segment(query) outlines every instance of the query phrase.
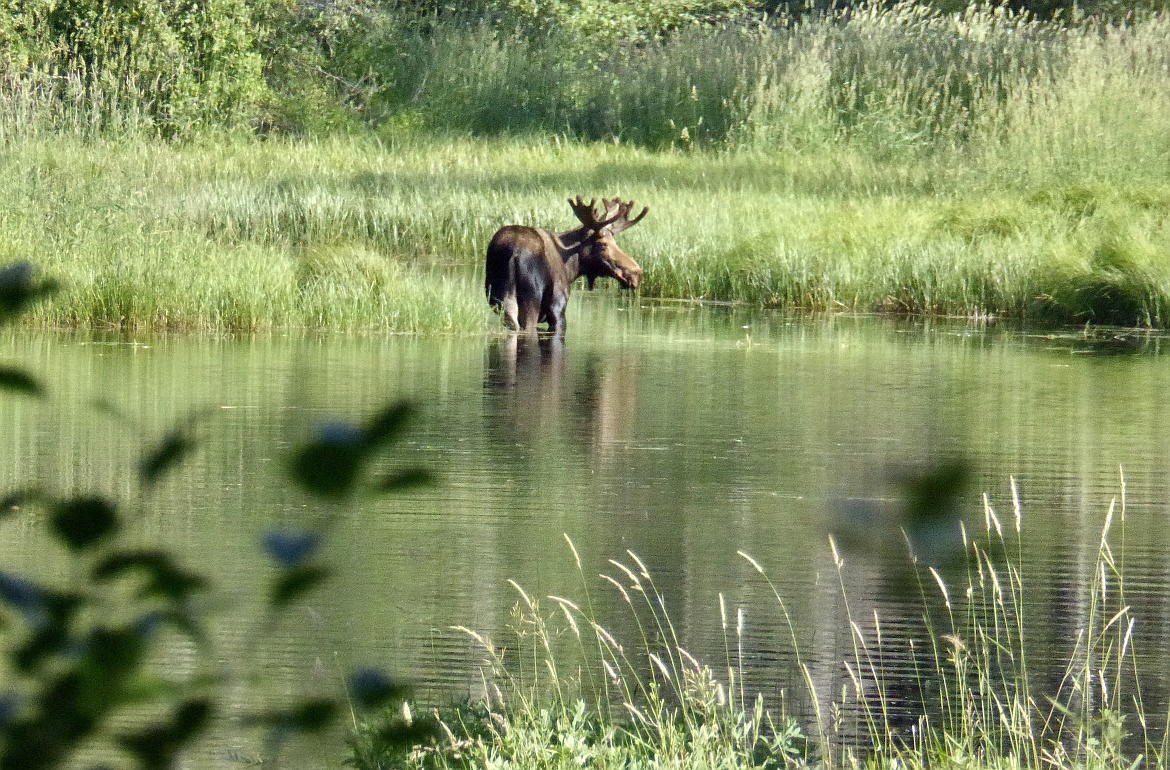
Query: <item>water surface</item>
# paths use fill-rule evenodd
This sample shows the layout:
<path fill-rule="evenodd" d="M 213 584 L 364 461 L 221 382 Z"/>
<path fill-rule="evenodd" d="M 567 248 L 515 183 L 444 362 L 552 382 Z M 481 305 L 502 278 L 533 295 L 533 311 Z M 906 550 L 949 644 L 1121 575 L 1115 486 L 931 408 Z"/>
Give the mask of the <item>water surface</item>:
<path fill-rule="evenodd" d="M 685 648 L 719 667 L 726 660 L 718 594 L 733 617 L 743 608 L 745 675 L 773 703 L 802 691 L 787 629 L 771 591 L 739 551 L 761 563 L 781 593 L 818 686 L 831 693 L 852 650 L 847 609 L 869 633 L 876 611 L 891 649 L 921 626 L 922 610 L 907 581 L 905 527 L 914 483 L 952 468 L 963 482 L 952 499 L 936 496 L 921 558 L 946 573 L 961 518 L 973 533 L 985 527 L 983 494 L 1011 530 L 1013 476 L 1022 508 L 1028 627 L 1038 679 L 1058 677 L 1085 614 L 1088 581 L 1106 513 L 1125 481 L 1127 599 L 1140 619 L 1134 646 L 1148 653 L 1146 702 L 1165 704 L 1170 661 L 1158 656 L 1170 618 L 1167 507 L 1170 405 L 1163 338 L 1126 335 L 1035 335 L 964 323 L 923 323 L 847 317 L 815 319 L 682 305 L 641 305 L 583 293 L 573 299 L 567 344 L 520 344 L 508 337 L 419 339 L 406 337 L 124 338 L 9 330 L 0 342 L 3 361 L 24 364 L 50 384 L 51 398 L 44 404 L 6 394 L 0 401 L 0 488 L 41 483 L 61 492 L 103 491 L 142 508 L 132 537 L 173 548 L 216 578 L 217 652 L 238 677 L 227 711 L 236 715 L 257 699 L 332 688 L 353 665 L 380 665 L 417 683 L 419 701 L 435 703 L 476 694 L 482 654 L 456 624 L 505 639 L 517 582 L 533 596 L 581 597 L 586 586 L 604 624 L 636 645 L 635 628 L 617 592 L 597 577 L 634 551 L 651 572 Z M 325 421 L 361 419 L 400 397 L 417 403 L 419 420 L 379 469 L 425 465 L 441 477 L 434 488 L 336 506 L 312 500 L 278 480 L 291 450 Z M 255 596 L 273 571 L 258 543 L 271 527 L 328 522 L 335 578 L 275 625 L 263 617 Z M 32 513 L 0 522 L 0 564 L 60 582 L 62 560 Z M 188 419 L 196 424 L 201 447 L 182 468 L 146 494 L 133 481 L 142 446 Z M 262 751 L 245 731 L 227 726 L 193 764 L 252 760 Z M 834 533 L 845 566 L 838 572 L 828 543 Z M 336 765 L 344 754 L 339 744 L 321 757 Z M 565 539 L 571 539 L 584 563 L 579 571 Z"/>

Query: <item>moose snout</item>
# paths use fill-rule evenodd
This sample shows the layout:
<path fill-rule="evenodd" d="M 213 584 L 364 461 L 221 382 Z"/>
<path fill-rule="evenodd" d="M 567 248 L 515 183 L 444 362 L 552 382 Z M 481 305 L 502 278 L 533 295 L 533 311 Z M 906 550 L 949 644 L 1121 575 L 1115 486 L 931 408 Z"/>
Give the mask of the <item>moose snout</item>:
<path fill-rule="evenodd" d="M 619 281 L 627 288 L 633 290 L 637 289 L 640 285 L 642 281 L 643 273 L 640 268 L 634 268 L 620 271 L 618 277 Z"/>

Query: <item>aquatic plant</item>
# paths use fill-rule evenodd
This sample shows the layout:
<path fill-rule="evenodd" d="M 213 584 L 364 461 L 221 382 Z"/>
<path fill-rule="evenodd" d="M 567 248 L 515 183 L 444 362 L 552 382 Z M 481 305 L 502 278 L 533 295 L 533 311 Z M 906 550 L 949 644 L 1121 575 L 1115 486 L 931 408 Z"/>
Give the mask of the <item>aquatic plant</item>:
<path fill-rule="evenodd" d="M 550 609 L 513 582 L 519 597 L 504 642 L 459 626 L 485 654 L 482 699 L 463 708 L 435 711 L 444 724 L 444 737 L 397 755 L 380 748 L 375 731 L 359 728 L 353 740 L 358 767 L 386 767 L 392 759 L 409 767 L 567 767 L 620 764 L 654 767 L 977 767 L 1132 768 L 1144 763 L 1161 767 L 1167 755 L 1166 707 L 1145 701 L 1134 657 L 1135 616 L 1125 597 L 1124 552 L 1125 500 L 1123 476 L 1121 496 L 1109 507 L 1081 601 L 1068 657 L 1056 670 L 1030 646 L 1022 510 L 1013 480 L 1011 520 L 1005 522 L 984 496 L 981 533 L 962 532 L 954 550 L 940 546 L 935 536 L 908 528 L 910 589 L 918 596 L 920 618 L 891 633 L 879 609 L 870 618 L 856 615 L 846 588 L 847 560 L 835 539 L 830 543 L 851 651 L 827 679 L 808 662 L 783 596 L 758 559 L 740 552 L 775 598 L 796 678 L 785 690 L 792 700 L 769 704 L 745 686 L 744 609 L 731 618 L 721 594 L 718 608 L 726 660 L 714 667 L 699 662 L 684 648 L 646 565 L 632 552 L 600 578 L 630 612 L 635 638 L 618 640 L 600 621 L 587 583 L 580 601 L 549 595 Z M 920 560 L 915 541 L 928 546 L 937 566 Z M 581 559 L 569 542 L 579 572 Z"/>

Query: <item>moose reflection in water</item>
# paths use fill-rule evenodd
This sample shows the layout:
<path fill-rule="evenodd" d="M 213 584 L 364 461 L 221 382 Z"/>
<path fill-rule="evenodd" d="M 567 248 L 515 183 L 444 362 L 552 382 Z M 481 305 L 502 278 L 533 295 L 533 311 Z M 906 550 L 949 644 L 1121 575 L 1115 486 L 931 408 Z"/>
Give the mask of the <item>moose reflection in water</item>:
<path fill-rule="evenodd" d="M 592 289 L 597 278 L 613 277 L 626 288 L 636 289 L 642 280 L 642 270 L 636 261 L 618 247 L 615 236 L 638 223 L 648 212 L 648 206 L 631 219 L 634 201 L 603 199 L 600 212 L 594 198 L 587 204 L 578 196 L 568 201 L 581 226 L 558 234 L 545 229 L 518 225 L 508 225 L 498 230 L 489 243 L 486 259 L 485 291 L 490 305 L 502 314 L 508 328 L 534 335 L 538 323 L 547 323 L 550 333 L 563 340 L 565 332 L 565 313 L 572 283 L 582 275 L 586 278 L 588 288 Z"/>
<path fill-rule="evenodd" d="M 485 351 L 484 387 L 492 402 L 488 411 L 493 423 L 491 430 L 497 435 L 522 446 L 537 446 L 551 435 L 570 434 L 580 441 L 577 447 L 567 451 L 587 450 L 594 461 L 601 463 L 617 461 L 616 455 L 628 444 L 637 406 L 638 366 L 636 356 L 602 356 L 591 350 L 580 351 L 576 356 L 567 355 L 564 344 L 558 337 L 510 335 L 492 341 Z"/>

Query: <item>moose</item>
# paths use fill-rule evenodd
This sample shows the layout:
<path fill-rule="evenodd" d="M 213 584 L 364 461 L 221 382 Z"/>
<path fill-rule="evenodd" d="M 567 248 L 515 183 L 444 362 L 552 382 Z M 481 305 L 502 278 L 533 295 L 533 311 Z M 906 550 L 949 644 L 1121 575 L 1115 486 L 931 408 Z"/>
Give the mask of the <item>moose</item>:
<path fill-rule="evenodd" d="M 650 210 L 646 206 L 636 217 L 630 218 L 635 202 L 603 198 L 600 211 L 595 198 L 586 203 L 578 196 L 567 201 L 580 223 L 579 227 L 559 234 L 542 228 L 514 225 L 503 226 L 494 235 L 487 248 L 485 290 L 489 304 L 502 315 L 507 328 L 535 335 L 537 323 L 547 323 L 550 333 L 563 341 L 565 333 L 565 314 L 572 282 L 584 275 L 590 290 L 598 278 L 613 277 L 625 288 L 636 289 L 642 280 L 642 270 L 636 261 L 618 247 L 615 236 L 638 223 Z"/>

